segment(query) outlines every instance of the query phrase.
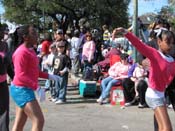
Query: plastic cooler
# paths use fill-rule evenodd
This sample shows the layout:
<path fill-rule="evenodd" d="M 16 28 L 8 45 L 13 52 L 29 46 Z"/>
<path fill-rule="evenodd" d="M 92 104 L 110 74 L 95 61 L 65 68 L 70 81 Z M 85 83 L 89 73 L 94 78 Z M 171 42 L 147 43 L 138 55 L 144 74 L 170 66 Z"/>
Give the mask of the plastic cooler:
<path fill-rule="evenodd" d="M 113 105 L 117 105 L 124 106 L 125 105 L 125 101 L 124 97 L 123 88 L 122 86 L 113 86 L 110 92 L 110 104 Z"/>
<path fill-rule="evenodd" d="M 87 96 L 92 95 L 96 95 L 96 81 L 88 81 L 80 80 L 79 85 L 79 92 L 81 96 Z"/>

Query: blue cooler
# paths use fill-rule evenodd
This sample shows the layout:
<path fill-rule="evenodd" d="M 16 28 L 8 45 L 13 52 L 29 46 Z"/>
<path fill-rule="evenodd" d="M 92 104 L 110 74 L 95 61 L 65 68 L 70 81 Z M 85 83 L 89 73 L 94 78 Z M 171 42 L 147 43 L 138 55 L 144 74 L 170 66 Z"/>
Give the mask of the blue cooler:
<path fill-rule="evenodd" d="M 88 81 L 80 80 L 79 85 L 79 92 L 81 96 L 85 96 L 96 95 L 96 81 Z"/>

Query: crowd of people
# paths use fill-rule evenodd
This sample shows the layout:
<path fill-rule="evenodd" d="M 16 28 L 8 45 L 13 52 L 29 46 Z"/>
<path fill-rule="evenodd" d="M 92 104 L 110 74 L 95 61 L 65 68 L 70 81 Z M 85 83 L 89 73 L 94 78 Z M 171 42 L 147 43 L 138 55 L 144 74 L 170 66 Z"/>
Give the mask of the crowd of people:
<path fill-rule="evenodd" d="M 64 32 L 59 27 L 53 34 L 49 33 L 44 33 L 44 39 L 38 42 L 38 35 L 36 29 L 33 25 L 24 25 L 17 28 L 15 33 L 16 35 L 16 43 L 14 44 L 15 40 L 11 40 L 12 46 L 4 35 L 5 29 L 0 25 L 0 35 L 1 39 L 0 44 L 0 92 L 1 96 L 0 103 L 0 130 L 7 131 L 9 130 L 9 91 L 12 98 L 16 105 L 16 116 L 12 131 L 23 130 L 23 129 L 28 117 L 32 120 L 32 131 L 42 131 L 44 124 L 44 117 L 34 92 L 38 87 L 38 79 L 39 77 L 47 79 L 44 87 L 50 91 L 51 101 L 57 104 L 62 104 L 66 102 L 67 86 L 69 73 L 72 73 L 76 77 L 80 77 L 81 72 L 83 75 L 82 79 L 87 80 L 97 80 L 101 79 L 101 95 L 96 101 L 101 104 L 109 103 L 109 97 L 112 86 L 119 84 L 123 86 L 123 90 L 125 99 L 125 106 L 129 106 L 137 104 L 139 108 L 149 107 L 153 109 L 155 122 L 155 130 L 164 130 L 171 131 L 172 129 L 171 123 L 167 111 L 167 105 L 173 104 L 172 105 L 175 110 L 174 96 L 172 94 L 175 72 L 173 68 L 175 63 L 174 60 L 175 55 L 174 40 L 175 36 L 170 27 L 169 23 L 161 19 L 158 19 L 149 30 L 150 37 L 148 42 L 144 43 L 127 29 L 121 28 L 123 27 L 113 29 L 111 32 L 107 25 L 102 25 L 102 34 L 96 29 L 91 30 L 87 29 L 83 26 Z M 111 65 L 110 60 L 113 55 L 118 55 L 121 59 Z M 136 60 L 132 59 L 133 47 L 135 47 L 139 53 Z M 7 75 L 12 79 L 8 92 Z M 166 97 L 167 99 L 168 97 L 171 103 L 167 103 Z M 108 72 L 104 76 L 102 72 Z M 9 39 L 12 39 L 9 34 Z"/>

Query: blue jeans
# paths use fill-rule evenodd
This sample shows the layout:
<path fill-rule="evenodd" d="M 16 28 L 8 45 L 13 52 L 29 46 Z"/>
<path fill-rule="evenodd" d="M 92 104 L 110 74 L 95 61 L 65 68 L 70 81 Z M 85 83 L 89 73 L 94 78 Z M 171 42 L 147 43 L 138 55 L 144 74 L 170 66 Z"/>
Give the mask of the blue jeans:
<path fill-rule="evenodd" d="M 49 89 L 52 85 L 52 81 L 47 79 L 45 83 L 45 89 Z M 48 67 L 46 72 L 51 73 L 52 71 L 53 70 L 49 67 Z"/>
<path fill-rule="evenodd" d="M 49 89 L 51 85 L 51 80 L 46 80 L 45 85 L 45 89 Z"/>
<path fill-rule="evenodd" d="M 68 73 L 66 73 L 62 76 L 59 77 L 61 78 L 57 81 L 55 81 L 56 93 L 56 98 L 62 100 L 62 101 L 66 101 L 67 86 L 68 80 Z"/>
<path fill-rule="evenodd" d="M 103 100 L 104 99 L 108 97 L 111 89 L 112 87 L 112 86 L 116 85 L 121 81 L 117 79 L 113 79 L 113 78 L 109 76 L 109 77 L 104 78 L 101 83 L 101 88 L 102 92 L 100 98 L 101 96 Z"/>

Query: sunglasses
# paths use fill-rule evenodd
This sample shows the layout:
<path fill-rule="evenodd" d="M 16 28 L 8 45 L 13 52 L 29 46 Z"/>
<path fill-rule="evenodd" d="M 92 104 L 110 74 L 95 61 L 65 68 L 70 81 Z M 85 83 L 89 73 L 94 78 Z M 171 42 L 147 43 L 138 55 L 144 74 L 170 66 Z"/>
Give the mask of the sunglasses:
<path fill-rule="evenodd" d="M 91 37 L 91 35 L 87 35 L 86 37 Z"/>

